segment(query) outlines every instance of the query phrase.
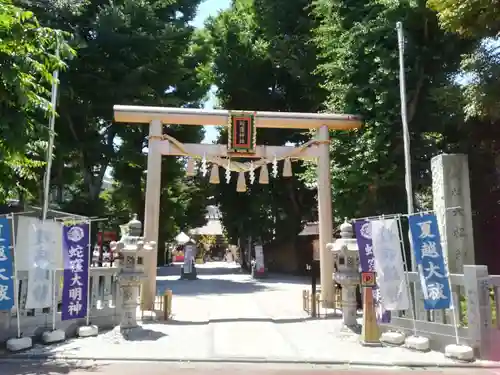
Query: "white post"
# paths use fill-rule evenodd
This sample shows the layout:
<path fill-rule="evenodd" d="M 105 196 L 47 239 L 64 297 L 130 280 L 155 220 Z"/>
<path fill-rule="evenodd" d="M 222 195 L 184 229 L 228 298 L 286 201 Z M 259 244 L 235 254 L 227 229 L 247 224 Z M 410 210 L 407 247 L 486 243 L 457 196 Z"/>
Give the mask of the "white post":
<path fill-rule="evenodd" d="M 405 77 L 404 54 L 404 46 L 405 40 L 403 26 L 401 22 L 397 22 L 396 27 L 398 40 L 399 62 L 400 104 L 401 102 L 401 115 L 403 135 L 404 149 L 405 175 L 405 182 L 407 201 L 407 214 L 411 215 L 415 212 L 413 194 L 412 183 L 411 154 L 409 128 L 407 117 L 407 102 Z M 423 306 L 423 300 L 419 299 L 422 294 L 421 285 L 418 283 L 413 283 L 413 295 L 411 296 L 415 303 L 415 319 L 425 321 L 427 314 Z M 418 272 L 411 239 L 411 233 L 409 232 L 411 255 L 411 271 Z"/>
<path fill-rule="evenodd" d="M 44 179 L 44 192 L 43 200 L 42 217 L 45 222 L 48 210 L 49 203 L 50 183 L 50 178 L 52 163 L 53 151 L 53 147 L 55 135 L 55 120 L 57 101 L 58 90 L 59 76 L 59 71 L 56 69 L 53 73 L 53 80 L 51 94 L 51 106 L 52 111 L 50 115 L 49 124 L 49 136 L 47 153 L 46 168 Z M 59 59 L 59 47 L 56 47 L 56 55 Z"/>
<path fill-rule="evenodd" d="M 400 89 L 401 111 L 401 115 L 403 132 L 405 163 L 405 181 L 407 197 L 407 213 L 410 214 L 414 213 L 413 195 L 412 186 L 411 159 L 410 141 L 409 130 L 407 119 L 406 89 L 405 80 L 404 55 L 404 35 L 401 21 L 397 25 L 397 29 L 399 53 L 399 73 Z M 411 268 L 414 268 L 413 263 Z"/>
<path fill-rule="evenodd" d="M 43 184 L 43 197 L 42 216 L 42 220 L 45 221 L 47 216 L 49 204 L 50 182 L 53 152 L 53 148 L 55 135 L 55 120 L 57 101 L 59 75 L 59 71 L 56 69 L 53 73 L 53 80 L 51 94 L 51 105 L 52 113 L 50 114 L 49 125 L 49 135 L 47 152 L 46 169 Z M 52 277 L 53 298 L 52 303 L 52 331 L 56 331 L 56 318 L 57 310 L 56 291 L 57 285 L 56 270 L 52 270 Z M 56 55 L 59 59 L 59 47 L 56 45 Z"/>
<path fill-rule="evenodd" d="M 319 239 L 320 257 L 320 277 L 322 298 L 325 302 L 324 307 L 333 306 L 335 301 L 333 276 L 334 270 L 334 260 L 333 253 L 327 250 L 326 244 L 333 242 L 332 202 L 331 193 L 330 167 L 329 146 L 329 130 L 327 126 L 323 126 L 318 129 L 318 140 L 322 143 L 318 146 L 320 150 L 319 155 L 317 172 L 318 176 L 317 186 L 318 194 Z"/>
<path fill-rule="evenodd" d="M 162 134 L 162 123 L 158 120 L 154 120 L 150 123 L 149 132 L 149 139 L 147 169 L 147 175 L 145 199 L 144 230 L 145 243 L 153 241 L 158 245 L 161 184 L 161 178 L 162 156 L 157 148 L 153 145 L 159 141 Z M 142 308 L 148 310 L 153 309 L 156 292 L 156 280 L 157 258 L 158 246 L 155 246 L 150 255 L 149 263 L 146 268 L 146 278 L 142 288 Z"/>

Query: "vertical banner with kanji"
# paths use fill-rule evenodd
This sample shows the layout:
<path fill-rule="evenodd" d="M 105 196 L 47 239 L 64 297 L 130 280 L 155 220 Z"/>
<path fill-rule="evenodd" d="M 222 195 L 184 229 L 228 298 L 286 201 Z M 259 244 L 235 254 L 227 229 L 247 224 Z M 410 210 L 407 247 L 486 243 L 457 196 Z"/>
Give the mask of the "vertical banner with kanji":
<path fill-rule="evenodd" d="M 55 269 L 59 268 L 57 259 L 62 258 L 57 254 L 61 252 L 60 242 L 55 237 L 61 237 L 61 225 L 52 221 L 43 221 L 36 218 L 27 218 L 19 217 L 19 225 L 17 237 L 20 241 L 16 245 L 17 252 L 19 256 L 16 259 L 16 265 L 20 271 L 25 266 L 28 270 L 27 294 L 25 308 L 28 309 L 36 309 L 54 307 L 53 294 L 53 289 L 55 285 L 53 278 Z M 27 257 L 22 256 L 23 251 L 27 251 Z M 22 248 L 25 244 L 28 248 Z M 21 228 L 22 224 L 27 226 Z M 19 239 L 25 237 L 24 241 Z M 23 228 L 24 232 L 20 233 Z"/>
<path fill-rule="evenodd" d="M 13 259 L 11 251 L 11 235 L 12 231 L 11 224 L 11 219 L 5 218 L 0 218 L 0 311 L 9 310 L 13 307 L 15 295 L 14 294 L 13 265 Z"/>
<path fill-rule="evenodd" d="M 78 225 L 66 226 L 63 227 L 63 245 L 64 267 L 64 276 L 62 302 L 62 320 L 67 320 L 85 318 L 87 311 L 88 277 L 89 267 L 89 223 L 83 223 Z"/>
<path fill-rule="evenodd" d="M 451 297 L 450 286 L 447 269 L 445 265 L 436 215 L 434 214 L 416 214 L 408 217 L 413 248 L 419 276 L 424 297 L 424 308 L 428 310 L 446 309 L 451 307 Z"/>
<path fill-rule="evenodd" d="M 360 264 L 362 272 L 375 272 L 375 259 L 373 253 L 372 239 L 371 232 L 371 223 L 367 220 L 357 220 L 354 224 L 355 235 L 359 251 Z"/>
<path fill-rule="evenodd" d="M 368 220 L 356 220 L 354 223 L 354 229 L 358 247 L 359 249 L 359 253 L 361 272 L 375 272 L 375 260 L 373 252 L 371 222 Z M 373 288 L 373 297 L 376 313 L 377 321 L 384 323 L 390 323 L 390 312 L 385 310 L 382 305 L 380 296 L 380 292 L 376 284 Z"/>
<path fill-rule="evenodd" d="M 371 222 L 372 243 L 375 260 L 375 264 L 377 279 L 384 308 L 389 311 L 409 309 L 410 305 L 402 255 L 401 240 L 399 236 L 398 223 L 398 219 L 380 219 Z"/>

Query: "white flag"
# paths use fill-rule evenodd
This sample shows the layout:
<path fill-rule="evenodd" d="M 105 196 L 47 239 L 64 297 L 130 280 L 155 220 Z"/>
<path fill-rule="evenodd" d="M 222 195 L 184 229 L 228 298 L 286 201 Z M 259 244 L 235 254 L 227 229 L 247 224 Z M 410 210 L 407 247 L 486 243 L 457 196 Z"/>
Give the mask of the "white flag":
<path fill-rule="evenodd" d="M 16 266 L 18 270 L 29 271 L 33 266 L 34 261 L 33 257 L 36 252 L 37 242 L 37 229 L 42 228 L 47 234 L 46 239 L 48 243 L 45 250 L 47 254 L 45 258 L 48 262 L 48 268 L 52 269 L 63 269 L 62 234 L 62 223 L 53 221 L 47 221 L 44 223 L 39 219 L 35 217 L 19 216 L 17 224 L 16 247 Z"/>
<path fill-rule="evenodd" d="M 386 310 L 405 310 L 410 308 L 407 286 L 405 276 L 398 229 L 398 223 L 396 219 L 385 219 L 372 222 L 372 242 L 377 278 L 383 305 Z"/>
<path fill-rule="evenodd" d="M 24 267 L 28 268 L 28 279 L 26 307 L 28 309 L 44 308 L 51 307 L 53 303 L 53 282 L 54 270 L 58 268 L 62 268 L 62 224 L 51 221 L 47 221 L 43 222 L 35 218 L 23 218 L 19 224 L 23 223 L 27 241 L 27 257 L 21 261 L 25 262 Z M 18 229 L 18 237 L 24 235 Z"/>

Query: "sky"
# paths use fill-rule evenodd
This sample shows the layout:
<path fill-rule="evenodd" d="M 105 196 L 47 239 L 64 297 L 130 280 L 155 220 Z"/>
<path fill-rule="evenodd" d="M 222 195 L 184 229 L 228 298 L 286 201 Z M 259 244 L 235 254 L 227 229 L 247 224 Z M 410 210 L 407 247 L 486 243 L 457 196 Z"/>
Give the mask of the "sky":
<path fill-rule="evenodd" d="M 204 22 L 209 16 L 214 16 L 221 10 L 228 8 L 230 5 L 231 0 L 206 0 L 200 4 L 196 18 L 192 22 L 193 26 L 198 27 L 203 27 Z M 216 126 L 205 126 L 205 138 L 202 143 L 213 143 L 216 139 L 217 135 Z M 204 104 L 204 108 L 209 109 L 213 109 L 215 102 L 215 94 L 216 87 L 214 86 L 210 91 L 209 98 Z"/>

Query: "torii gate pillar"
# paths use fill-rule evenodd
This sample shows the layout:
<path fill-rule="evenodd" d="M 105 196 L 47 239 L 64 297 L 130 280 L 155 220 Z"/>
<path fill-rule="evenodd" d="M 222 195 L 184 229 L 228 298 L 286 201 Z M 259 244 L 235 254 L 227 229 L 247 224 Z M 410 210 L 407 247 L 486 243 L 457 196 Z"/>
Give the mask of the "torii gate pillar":
<path fill-rule="evenodd" d="M 151 255 L 147 259 L 149 264 L 145 265 L 147 278 L 144 279 L 141 290 L 141 304 L 143 310 L 154 310 L 154 305 L 156 293 L 156 282 L 158 249 L 160 206 L 161 186 L 162 164 L 162 156 L 160 152 L 154 148 L 154 138 L 162 139 L 162 122 L 159 120 L 152 120 L 149 126 L 149 146 L 147 164 L 147 172 L 145 192 L 144 238 L 148 241 L 153 241 L 157 243 Z"/>
<path fill-rule="evenodd" d="M 320 265 L 320 277 L 322 298 L 325 307 L 334 307 L 335 295 L 335 289 L 333 280 L 334 268 L 334 258 L 333 253 L 327 250 L 326 244 L 333 242 L 332 196 L 331 191 L 330 165 L 329 144 L 329 130 L 327 126 L 323 126 L 318 129 L 319 149 L 319 155 L 317 169 L 317 174 L 318 206 Z"/>

